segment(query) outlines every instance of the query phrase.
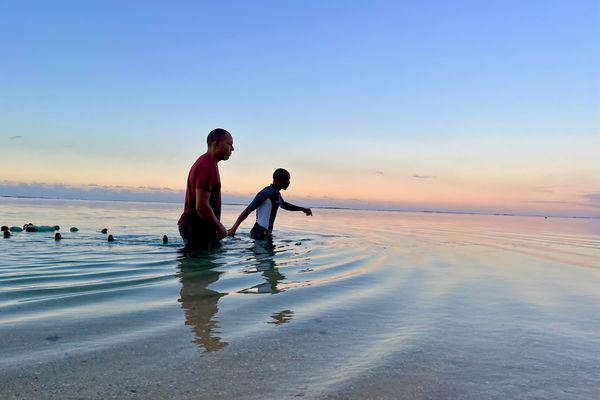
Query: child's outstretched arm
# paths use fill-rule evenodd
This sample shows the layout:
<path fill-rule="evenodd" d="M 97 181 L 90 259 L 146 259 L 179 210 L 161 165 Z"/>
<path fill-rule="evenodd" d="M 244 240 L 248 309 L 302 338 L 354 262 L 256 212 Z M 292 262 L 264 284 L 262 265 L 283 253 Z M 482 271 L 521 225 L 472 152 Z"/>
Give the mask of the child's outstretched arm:
<path fill-rule="evenodd" d="M 228 231 L 228 236 L 234 236 L 239 226 L 254 210 L 249 207 L 247 207 L 239 216 L 234 224 Z"/>
<path fill-rule="evenodd" d="M 284 210 L 291 211 L 300 211 L 304 212 L 307 216 L 311 216 L 312 215 L 312 211 L 310 208 L 306 208 L 302 207 L 283 201 L 281 205 L 281 206 Z"/>

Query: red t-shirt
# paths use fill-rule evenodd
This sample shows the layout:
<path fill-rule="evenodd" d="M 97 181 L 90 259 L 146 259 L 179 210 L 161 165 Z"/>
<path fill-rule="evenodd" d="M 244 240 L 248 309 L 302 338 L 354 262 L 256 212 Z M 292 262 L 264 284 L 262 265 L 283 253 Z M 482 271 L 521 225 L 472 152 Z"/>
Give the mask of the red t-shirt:
<path fill-rule="evenodd" d="M 221 213 L 221 185 L 219 172 L 217 163 L 206 154 L 202 154 L 196 161 L 191 168 L 188 176 L 184 209 L 177 225 L 193 226 L 199 230 L 211 234 L 215 233 L 216 227 L 210 222 L 202 220 L 196 211 L 196 189 L 200 189 L 211 193 L 209 199 L 209 204 L 217 218 L 220 219 Z"/>

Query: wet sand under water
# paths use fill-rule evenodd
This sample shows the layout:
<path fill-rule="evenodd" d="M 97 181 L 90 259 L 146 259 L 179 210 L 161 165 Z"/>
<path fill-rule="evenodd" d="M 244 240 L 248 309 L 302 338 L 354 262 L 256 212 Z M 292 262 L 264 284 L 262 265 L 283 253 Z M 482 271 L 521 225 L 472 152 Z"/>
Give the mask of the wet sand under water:
<path fill-rule="evenodd" d="M 181 245 L 175 226 L 179 205 L 45 200 L 1 199 L 0 208 L 4 226 L 27 223 L 61 225 L 64 239 L 56 243 L 49 233 L 20 233 L 0 242 L 0 399 L 94 399 L 117 398 L 162 399 L 270 399 L 293 398 L 338 399 L 483 399 L 593 399 L 600 390 L 600 260 L 600 220 L 328 210 L 316 210 L 313 218 L 281 211 L 272 245 L 254 242 L 248 237 L 249 221 L 218 250 L 188 258 L 176 252 Z M 225 205 L 223 220 L 230 226 L 242 208 Z M 99 230 L 105 226 L 117 239 L 111 244 Z M 165 246 L 160 239 L 164 233 L 171 239 Z M 81 228 L 77 233 L 68 232 L 69 225 Z"/>

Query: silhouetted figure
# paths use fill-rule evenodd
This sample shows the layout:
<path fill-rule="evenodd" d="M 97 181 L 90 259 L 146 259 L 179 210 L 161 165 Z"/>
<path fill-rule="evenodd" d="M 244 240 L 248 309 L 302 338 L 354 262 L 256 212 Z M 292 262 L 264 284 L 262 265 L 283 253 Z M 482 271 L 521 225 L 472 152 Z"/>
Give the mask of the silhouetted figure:
<path fill-rule="evenodd" d="M 55 241 L 58 241 L 62 239 L 62 235 L 58 232 L 56 232 L 54 237 Z"/>
<path fill-rule="evenodd" d="M 107 236 L 109 237 L 107 238 L 108 242 L 113 242 L 114 240 L 114 238 L 112 234 Z"/>
<path fill-rule="evenodd" d="M 264 239 L 271 235 L 278 208 L 280 207 L 285 210 L 290 211 L 302 211 L 308 216 L 312 215 L 311 209 L 298 206 L 285 202 L 280 194 L 280 190 L 286 190 L 290 184 L 290 175 L 287 170 L 280 168 L 273 173 L 273 183 L 258 192 L 254 199 L 240 215 L 233 226 L 228 232 L 228 236 L 233 236 L 241 223 L 256 209 L 256 222 L 251 231 L 251 237 L 255 239 Z"/>
<path fill-rule="evenodd" d="M 196 160 L 189 172 L 187 180 L 184 210 L 178 222 L 179 232 L 185 244 L 183 251 L 215 248 L 220 246 L 219 241 L 227 236 L 227 230 L 220 221 L 221 213 L 221 184 L 218 163 L 224 160 L 228 160 L 234 150 L 232 136 L 228 131 L 219 128 L 211 131 L 207 138 L 207 151 Z"/>
<path fill-rule="evenodd" d="M 107 234 L 108 230 L 107 228 L 103 228 L 101 231 L 102 234 Z"/>
<path fill-rule="evenodd" d="M 3 237 L 6 238 L 10 238 L 11 234 L 9 231 L 3 231 Z"/>
<path fill-rule="evenodd" d="M 9 230 L 8 226 L 2 226 L 1 229 L 2 232 L 8 231 Z"/>
<path fill-rule="evenodd" d="M 168 239 L 167 235 L 163 235 L 162 240 L 162 241 L 164 244 L 168 243 Z"/>
<path fill-rule="evenodd" d="M 79 229 L 76 227 L 71 227 L 70 230 L 70 232 L 78 232 Z"/>

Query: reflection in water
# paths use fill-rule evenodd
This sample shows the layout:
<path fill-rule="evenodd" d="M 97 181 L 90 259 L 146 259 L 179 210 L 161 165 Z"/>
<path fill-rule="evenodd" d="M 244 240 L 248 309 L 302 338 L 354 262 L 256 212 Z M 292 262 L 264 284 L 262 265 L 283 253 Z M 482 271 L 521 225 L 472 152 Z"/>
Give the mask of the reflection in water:
<path fill-rule="evenodd" d="M 275 258 L 275 246 L 271 238 L 263 240 L 254 240 L 252 246 L 248 249 L 251 255 L 247 258 L 255 265 L 244 270 L 245 273 L 254 273 L 261 272 L 266 281 L 260 284 L 239 291 L 239 293 L 256 293 L 260 294 L 265 293 L 269 293 L 274 294 L 283 291 L 277 287 L 279 282 L 287 278 L 280 272 L 276 265 Z"/>
<path fill-rule="evenodd" d="M 598 399 L 600 354 L 598 311 L 600 307 L 600 236 L 589 231 L 599 232 L 600 221 L 323 210 L 302 228 L 318 233 L 297 232 L 293 226 L 270 248 L 253 242 L 246 234 L 224 240 L 223 249 L 193 258 L 175 258 L 174 250 L 181 242 L 163 245 L 158 235 L 149 236 L 147 232 L 168 232 L 179 209 L 165 217 L 154 205 L 105 203 L 106 213 L 70 202 L 22 199 L 25 209 L 16 200 L 0 199 L 0 214 L 10 225 L 19 221 L 69 221 L 83 229 L 58 243 L 50 236 L 20 233 L 0 242 L 0 398 L 41 398 L 48 387 L 60 389 L 64 399 L 100 393 L 108 397 L 133 384 L 139 375 L 153 381 L 159 397 L 174 388 L 183 398 L 188 390 L 206 398 L 318 398 L 437 398 L 460 397 L 466 399 L 509 398 Z M 119 227 L 119 242 L 109 249 L 94 230 L 105 225 Z M 218 351 L 207 357 L 188 356 L 183 369 L 178 352 L 197 346 L 198 351 Z M 265 282 L 274 295 L 238 294 L 240 290 Z M 157 369 L 130 364 L 135 355 Z M 85 378 L 112 371 L 100 382 Z M 151 387 L 137 395 L 151 398 Z M 186 368 L 196 370 L 203 369 L 200 379 Z"/>
<path fill-rule="evenodd" d="M 185 316 L 186 324 L 192 327 L 195 333 L 194 342 L 200 345 L 207 352 L 218 351 L 229 345 L 218 334 L 219 325 L 217 316 L 219 299 L 229 294 L 215 291 L 209 288 L 226 272 L 216 270 L 217 265 L 223 267 L 224 255 L 222 250 L 195 253 L 179 257 L 179 269 L 178 278 L 182 285 L 180 292 L 180 300 Z M 229 255 L 238 254 L 239 260 L 244 259 L 251 265 L 242 271 L 247 274 L 261 273 L 265 281 L 249 288 L 238 290 L 237 293 L 269 293 L 274 294 L 284 291 L 281 287 L 281 282 L 286 279 L 277 266 L 275 259 L 275 246 L 271 240 L 252 240 L 252 244 L 245 248 L 230 248 L 226 250 Z M 273 324 L 281 324 L 291 321 L 294 312 L 290 310 L 284 310 L 271 316 Z"/>
<path fill-rule="evenodd" d="M 186 325 L 190 325 L 195 330 L 195 338 L 194 342 L 202 346 L 206 352 L 219 351 L 228 345 L 217 335 L 218 323 L 216 316 L 218 309 L 217 304 L 220 298 L 228 294 L 214 291 L 207 287 L 217 281 L 222 273 L 213 269 L 217 266 L 214 261 L 215 257 L 214 253 L 208 252 L 196 257 L 184 256 L 179 259 L 179 272 L 178 277 L 182 285 L 179 300 L 182 304 L 186 320 Z"/>
<path fill-rule="evenodd" d="M 293 317 L 294 313 L 292 310 L 282 310 L 282 311 L 275 313 L 271 315 L 272 321 L 267 322 L 269 323 L 278 325 L 290 322 Z"/>

